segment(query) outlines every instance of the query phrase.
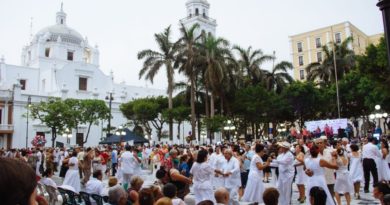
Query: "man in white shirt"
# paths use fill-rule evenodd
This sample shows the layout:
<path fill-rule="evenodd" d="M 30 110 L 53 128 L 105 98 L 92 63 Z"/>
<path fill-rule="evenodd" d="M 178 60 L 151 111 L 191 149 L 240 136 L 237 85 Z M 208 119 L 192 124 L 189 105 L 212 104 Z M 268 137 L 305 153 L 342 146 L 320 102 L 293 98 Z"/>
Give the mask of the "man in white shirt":
<path fill-rule="evenodd" d="M 39 148 L 37 148 L 36 151 L 37 160 L 36 169 L 36 173 L 39 177 L 41 175 L 40 170 L 41 164 L 43 163 L 42 158 L 42 154 Z"/>
<path fill-rule="evenodd" d="M 375 185 L 378 181 L 378 173 L 376 164 L 375 160 L 381 157 L 381 155 L 379 151 L 377 146 L 376 146 L 372 143 L 374 139 L 371 137 L 368 138 L 368 143 L 364 145 L 362 149 L 363 167 L 365 181 L 364 190 L 365 193 L 369 193 L 370 172 L 372 174 L 374 183 Z"/>
<path fill-rule="evenodd" d="M 237 205 L 239 204 L 238 200 L 239 198 L 238 194 L 238 190 L 241 185 L 240 166 L 238 159 L 234 158 L 232 150 L 228 149 L 224 151 L 224 155 L 226 160 L 223 165 L 222 168 L 223 175 L 224 179 L 224 184 L 225 188 L 229 191 L 230 195 L 229 205 Z"/>
<path fill-rule="evenodd" d="M 222 167 L 226 160 L 224 156 L 221 152 L 221 149 L 218 145 L 215 149 L 215 151 L 210 157 L 209 162 L 212 167 L 217 170 L 222 170 Z M 224 177 L 218 174 L 214 174 L 212 177 L 212 183 L 215 189 L 216 188 L 223 187 L 224 185 Z"/>
<path fill-rule="evenodd" d="M 125 149 L 126 150 L 121 156 L 121 168 L 123 175 L 123 183 L 129 185 L 130 183 L 131 178 L 135 173 L 136 175 L 136 170 L 137 170 L 141 161 L 138 157 L 136 152 L 133 153 L 131 152 L 132 150 L 130 146 L 126 146 Z"/>
<path fill-rule="evenodd" d="M 102 181 L 103 175 L 101 170 L 96 170 L 95 172 L 94 170 L 93 176 L 86 184 L 86 192 L 90 194 L 94 194 L 101 195 L 104 193 L 104 185 Z"/>
<path fill-rule="evenodd" d="M 292 183 L 294 176 L 295 172 L 294 165 L 294 157 L 292 153 L 290 151 L 290 143 L 286 142 L 283 142 L 279 144 L 279 153 L 277 157 L 277 159 L 272 160 L 272 166 L 277 166 L 279 170 L 279 175 L 277 184 L 277 188 L 280 193 L 279 198 L 279 204 L 282 205 L 289 205 L 290 203 L 292 191 Z"/>

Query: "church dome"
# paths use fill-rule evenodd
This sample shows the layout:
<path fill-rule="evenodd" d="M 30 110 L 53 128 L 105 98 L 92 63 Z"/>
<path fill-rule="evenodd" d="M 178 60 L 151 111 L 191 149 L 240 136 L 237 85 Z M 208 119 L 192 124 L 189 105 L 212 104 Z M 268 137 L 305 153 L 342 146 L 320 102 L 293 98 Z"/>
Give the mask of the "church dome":
<path fill-rule="evenodd" d="M 42 29 L 38 32 L 37 33 L 34 38 L 34 42 L 40 39 L 40 37 L 44 37 L 45 41 L 52 42 L 56 42 L 60 36 L 61 41 L 64 42 L 80 45 L 80 44 L 83 40 L 83 38 L 81 34 L 75 30 L 63 24 L 55 24 L 57 25 L 49 26 L 47 27 Z"/>

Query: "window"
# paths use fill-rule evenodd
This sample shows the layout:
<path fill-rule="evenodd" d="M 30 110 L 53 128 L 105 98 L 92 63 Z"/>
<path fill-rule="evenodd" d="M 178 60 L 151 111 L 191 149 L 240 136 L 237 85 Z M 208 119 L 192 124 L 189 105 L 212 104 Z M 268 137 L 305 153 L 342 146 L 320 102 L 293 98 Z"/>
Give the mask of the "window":
<path fill-rule="evenodd" d="M 199 9 L 197 7 L 195 10 L 195 15 L 198 16 L 199 14 Z"/>
<path fill-rule="evenodd" d="M 300 66 L 304 65 L 303 58 L 303 56 L 300 56 L 298 57 L 299 65 Z"/>
<path fill-rule="evenodd" d="M 317 62 L 320 63 L 322 62 L 322 52 L 317 52 Z"/>
<path fill-rule="evenodd" d="M 300 42 L 298 42 L 297 45 L 298 52 L 302 52 L 302 43 Z"/>
<path fill-rule="evenodd" d="M 28 54 L 28 61 L 31 61 L 31 51 L 29 49 Z"/>
<path fill-rule="evenodd" d="M 67 54 L 67 60 L 72 61 L 73 61 L 73 56 L 74 52 L 70 51 L 68 51 Z"/>
<path fill-rule="evenodd" d="M 192 17 L 192 10 L 190 9 L 188 13 L 189 13 L 189 17 Z"/>
<path fill-rule="evenodd" d="M 26 80 L 25 79 L 21 79 L 19 82 L 21 86 L 21 90 L 26 90 Z"/>
<path fill-rule="evenodd" d="M 207 10 L 203 9 L 203 17 L 206 18 L 207 18 L 206 11 Z"/>
<path fill-rule="evenodd" d="M 300 70 L 299 75 L 300 73 L 300 80 L 304 80 L 305 79 L 304 76 L 304 70 Z"/>
<path fill-rule="evenodd" d="M 46 48 L 45 51 L 45 57 L 49 57 L 50 55 L 50 48 Z"/>
<path fill-rule="evenodd" d="M 316 40 L 316 48 L 321 48 L 322 44 L 321 43 L 321 39 L 320 38 L 316 38 L 315 42 Z"/>
<path fill-rule="evenodd" d="M 82 91 L 86 91 L 87 89 L 87 78 L 83 77 L 79 77 L 79 90 Z"/>
<path fill-rule="evenodd" d="M 63 19 L 61 19 L 61 24 L 63 24 Z"/>
<path fill-rule="evenodd" d="M 335 42 L 337 43 L 341 43 L 341 34 L 340 33 L 336 33 L 335 36 Z"/>

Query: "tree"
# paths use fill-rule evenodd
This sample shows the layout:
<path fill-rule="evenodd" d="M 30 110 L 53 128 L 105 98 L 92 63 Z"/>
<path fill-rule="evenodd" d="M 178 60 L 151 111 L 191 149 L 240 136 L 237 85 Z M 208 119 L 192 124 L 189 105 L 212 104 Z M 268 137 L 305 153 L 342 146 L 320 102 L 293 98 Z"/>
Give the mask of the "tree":
<path fill-rule="evenodd" d="M 289 62 L 285 61 L 283 61 L 274 66 L 274 67 L 271 72 L 265 71 L 265 77 L 267 90 L 272 90 L 276 92 L 277 93 L 281 93 L 281 92 L 286 86 L 294 81 L 292 77 L 289 75 L 288 70 L 292 70 L 293 69 L 293 65 Z"/>
<path fill-rule="evenodd" d="M 316 118 L 320 108 L 322 104 L 319 89 L 315 87 L 313 83 L 309 82 L 294 82 L 282 92 L 282 95 L 292 107 L 292 110 L 294 114 L 295 119 L 298 119 L 300 127 L 302 127 L 304 122 L 308 120 Z"/>
<path fill-rule="evenodd" d="M 322 52 L 326 55 L 322 62 L 317 62 L 309 64 L 306 68 L 307 74 L 307 80 L 312 81 L 319 80 L 319 84 L 323 86 L 329 86 L 330 84 L 335 82 L 335 76 L 334 59 L 333 46 L 336 53 L 337 76 L 340 79 L 354 67 L 355 63 L 355 56 L 353 51 L 348 48 L 349 44 L 354 40 L 350 37 L 344 40 L 341 44 L 333 43 L 332 42 L 331 46 L 325 45 L 322 48 Z"/>
<path fill-rule="evenodd" d="M 138 53 L 138 59 L 145 59 L 143 66 L 139 73 L 140 78 L 146 74 L 145 79 L 149 80 L 153 83 L 154 76 L 156 75 L 162 66 L 165 66 L 167 74 L 168 84 L 168 99 L 169 109 L 173 109 L 172 97 L 173 99 L 174 74 L 174 69 L 173 64 L 176 60 L 176 56 L 179 48 L 180 41 L 175 42 L 171 42 L 171 31 L 170 26 L 165 29 L 163 33 L 155 34 L 155 40 L 159 47 L 160 51 L 155 51 L 148 49 L 142 51 Z M 169 137 L 171 141 L 173 138 L 173 124 L 172 119 L 169 119 Z"/>
<path fill-rule="evenodd" d="M 273 56 L 265 55 L 263 53 L 260 49 L 252 51 L 252 47 L 248 47 L 248 49 L 244 49 L 239 46 L 233 46 L 233 50 L 234 50 L 238 51 L 239 57 L 238 63 L 239 63 L 241 69 L 241 73 L 249 80 L 252 85 L 255 85 L 262 82 L 264 77 L 264 70 L 261 69 L 261 65 L 266 62 L 271 60 L 274 58 Z"/>
<path fill-rule="evenodd" d="M 162 134 L 162 129 L 165 122 L 166 124 L 166 120 L 163 116 L 163 114 L 168 108 L 167 103 L 167 97 L 158 96 L 160 97 L 146 98 L 142 98 L 131 101 L 127 103 L 122 104 L 120 107 L 121 112 L 123 113 L 128 120 L 134 121 L 138 122 L 144 126 L 145 130 L 149 136 L 152 134 L 152 126 L 156 129 L 158 140 L 161 140 Z"/>
<path fill-rule="evenodd" d="M 229 47 L 229 42 L 222 38 L 216 38 L 212 35 L 206 35 L 208 36 L 203 36 L 202 43 L 199 44 L 201 55 L 201 57 L 205 64 L 203 74 L 203 80 L 206 92 L 206 102 L 208 99 L 208 93 L 211 89 L 210 108 L 210 117 L 213 117 L 215 113 L 214 102 L 218 92 L 219 86 L 222 82 L 225 77 L 226 72 L 227 68 L 225 64 L 225 57 L 231 55 Z"/>
<path fill-rule="evenodd" d="M 179 72 L 184 73 L 189 79 L 190 86 L 191 92 L 190 91 L 191 103 L 191 119 L 192 133 L 191 131 L 192 138 L 195 138 L 196 116 L 195 109 L 195 105 L 196 77 L 197 73 L 196 66 L 198 64 L 199 54 L 197 50 L 196 45 L 197 41 L 199 40 L 201 36 L 196 36 L 196 31 L 199 27 L 199 25 L 195 24 L 188 29 L 182 24 L 180 29 L 182 34 L 182 38 L 180 39 L 181 45 L 178 56 L 178 60 L 176 63 L 176 67 L 179 67 Z"/>
<path fill-rule="evenodd" d="M 58 132 L 59 133 L 66 129 L 68 127 L 68 123 L 72 121 L 72 116 L 70 111 L 69 113 L 69 106 L 64 103 L 61 99 L 57 98 L 49 98 L 47 102 L 43 101 L 37 104 L 32 104 L 30 108 L 32 118 L 40 120 L 42 123 L 51 129 L 51 135 L 52 147 L 54 147 Z"/>
<path fill-rule="evenodd" d="M 110 111 L 105 102 L 101 100 L 87 99 L 85 100 L 81 100 L 80 103 L 80 110 L 81 120 L 82 124 L 86 124 L 88 126 L 87 133 L 85 137 L 85 140 L 82 141 L 84 145 L 87 141 L 89 136 L 90 130 L 90 129 L 93 124 L 98 125 L 99 120 L 107 120 L 110 116 Z"/>

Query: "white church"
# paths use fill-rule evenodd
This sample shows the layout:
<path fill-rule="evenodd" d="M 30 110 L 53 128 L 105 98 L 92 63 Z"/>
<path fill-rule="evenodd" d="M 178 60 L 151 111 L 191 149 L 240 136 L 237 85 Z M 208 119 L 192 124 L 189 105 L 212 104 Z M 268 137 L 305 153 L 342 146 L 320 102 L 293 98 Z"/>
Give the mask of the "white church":
<path fill-rule="evenodd" d="M 52 97 L 82 99 L 99 99 L 109 103 L 106 97 L 112 95 L 112 116 L 111 125 L 116 127 L 126 123 L 126 119 L 119 110 L 120 105 L 133 99 L 153 96 L 166 95 L 166 90 L 160 90 L 128 85 L 124 83 L 118 84 L 114 82 L 112 72 L 108 75 L 103 73 L 99 66 L 99 50 L 97 46 L 91 46 L 88 41 L 80 33 L 68 26 L 67 16 L 62 7 L 56 14 L 55 24 L 39 30 L 29 43 L 22 49 L 21 60 L 21 65 L 11 65 L 6 63 L 3 56 L 0 60 L 0 148 L 20 148 L 31 145 L 31 140 L 37 135 L 45 135 L 47 141 L 46 146 L 50 146 L 51 133 L 49 128 L 37 120 L 26 118 L 28 102 L 38 103 Z M 197 22 L 200 26 L 199 33 L 203 31 L 215 35 L 216 21 L 209 17 L 209 3 L 205 0 L 188 0 L 186 4 L 188 16 L 180 21 L 188 28 Z M 101 129 L 107 126 L 107 122 L 101 122 L 100 124 L 91 128 L 90 135 L 86 146 L 98 144 L 102 137 L 106 135 Z M 83 138 L 87 131 L 86 125 L 80 125 L 77 130 L 73 130 L 69 145 L 76 145 L 77 138 Z M 56 141 L 66 144 L 67 139 L 58 135 Z M 156 139 L 155 135 L 152 140 Z"/>

